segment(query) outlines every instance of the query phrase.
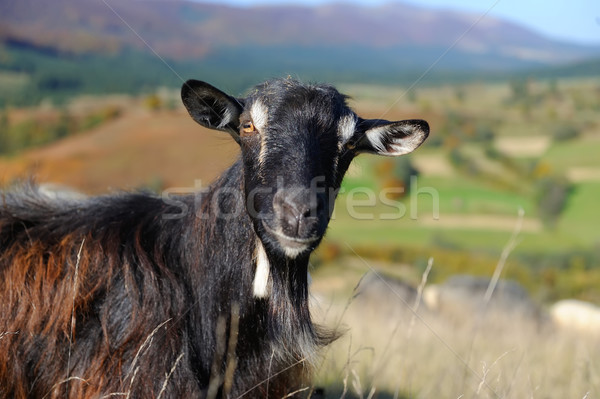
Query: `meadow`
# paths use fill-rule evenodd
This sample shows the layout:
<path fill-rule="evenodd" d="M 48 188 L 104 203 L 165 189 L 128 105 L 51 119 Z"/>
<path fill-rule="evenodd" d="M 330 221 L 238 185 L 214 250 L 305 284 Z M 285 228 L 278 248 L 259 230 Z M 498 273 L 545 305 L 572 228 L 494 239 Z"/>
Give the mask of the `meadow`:
<path fill-rule="evenodd" d="M 545 322 L 494 312 L 476 313 L 459 318 L 429 309 L 423 302 L 401 302 L 392 287 L 382 287 L 384 297 L 370 302 L 357 293 L 357 284 L 366 273 L 376 273 L 418 288 L 442 283 L 454 275 L 494 276 L 506 245 L 518 230 L 499 277 L 520 283 L 544 315 L 548 306 L 559 299 L 576 298 L 600 304 L 600 214 L 597 209 L 600 189 L 600 79 L 536 80 L 532 78 L 494 83 L 475 83 L 416 88 L 350 85 L 340 87 L 358 113 L 366 117 L 393 119 L 422 118 L 431 122 L 431 136 L 413 155 L 393 160 L 362 156 L 355 161 L 344 183 L 327 236 L 312 260 L 314 311 L 323 324 L 347 329 L 347 333 L 323 355 L 315 386 L 325 387 L 328 397 L 473 398 L 588 398 L 600 396 L 600 347 L 594 337 L 558 330 Z M 38 183 L 49 183 L 91 194 L 117 190 L 149 189 L 158 192 L 189 192 L 207 184 L 238 156 L 235 144 L 225 135 L 200 129 L 178 104 L 176 91 L 162 90 L 147 96 L 78 97 L 58 107 L 50 104 L 35 108 L 6 108 L 0 111 L 0 180 L 5 186 L 33 174 Z M 434 262 L 424 278 L 430 259 Z"/>
<path fill-rule="evenodd" d="M 345 259 L 344 270 L 336 269 L 336 274 L 327 273 L 327 277 L 315 276 L 315 312 L 330 326 L 341 326 L 345 332 L 344 336 L 327 349 L 318 363 L 316 386 L 324 386 L 328 397 L 385 398 L 594 398 L 600 393 L 600 377 L 597 360 L 600 350 L 595 334 L 559 329 L 548 321 L 543 309 L 538 317 L 530 317 L 515 309 L 471 311 L 467 309 L 437 311 L 429 309 L 421 299 L 407 299 L 402 288 L 384 277 L 385 283 L 372 287 L 365 283 L 364 273 L 395 276 L 410 280 L 410 270 L 390 270 L 393 266 L 362 259 Z M 354 288 L 346 281 L 349 275 L 364 279 Z M 421 283 L 430 284 L 425 279 Z"/>
<path fill-rule="evenodd" d="M 404 117 L 417 115 L 431 120 L 433 140 L 409 157 L 418 175 L 408 182 L 406 195 L 398 198 L 400 218 L 388 218 L 392 207 L 381 203 L 348 211 L 348 194 L 358 186 L 381 190 L 389 179 L 407 182 L 400 174 L 379 166 L 382 161 L 368 158 L 360 159 L 345 183 L 327 240 L 319 255 L 326 260 L 314 270 L 316 303 L 328 325 L 343 325 L 347 332 L 325 355 L 317 382 L 329 387 L 333 397 L 454 398 L 591 398 L 600 394 L 597 334 L 561 330 L 548 321 L 548 306 L 557 299 L 575 297 L 598 303 L 598 255 L 600 214 L 596 209 L 600 195 L 600 162 L 597 156 L 600 145 L 600 80 L 540 81 L 531 80 L 504 84 L 437 87 L 407 93 L 392 89 L 354 88 L 357 107 L 371 110 L 374 117 Z M 379 286 L 380 297 L 361 293 L 365 273 L 375 273 L 385 283 L 390 276 L 415 288 L 443 282 L 454 275 L 468 274 L 491 278 L 501 263 L 501 278 L 520 282 L 539 309 L 539 319 L 511 312 L 515 309 L 448 312 L 430 310 L 418 297 L 416 302 L 404 299 L 402 290 L 389 282 Z M 368 212 L 371 220 L 355 220 Z M 424 275 L 428 259 L 434 264 Z"/>

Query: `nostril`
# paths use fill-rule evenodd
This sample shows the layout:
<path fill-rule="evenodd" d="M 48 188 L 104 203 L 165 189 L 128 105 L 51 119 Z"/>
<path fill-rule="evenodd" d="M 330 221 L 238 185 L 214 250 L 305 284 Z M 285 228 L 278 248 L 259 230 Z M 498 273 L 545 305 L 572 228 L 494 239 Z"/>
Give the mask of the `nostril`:
<path fill-rule="evenodd" d="M 300 208 L 300 213 L 301 217 L 306 218 L 308 218 L 316 216 L 316 207 L 314 207 L 311 201 L 310 203 L 306 203 L 301 205 Z"/>
<path fill-rule="evenodd" d="M 314 193 L 309 193 L 304 199 L 304 201 L 299 205 L 297 205 L 298 208 L 302 217 L 308 219 L 318 219 L 322 215 L 325 208 L 325 199 L 323 195 Z"/>
<path fill-rule="evenodd" d="M 288 195 L 283 191 L 278 191 L 273 198 L 273 206 L 276 217 L 284 234 L 294 237 L 298 235 L 299 223 L 300 216 L 301 214 L 297 207 Z"/>
<path fill-rule="evenodd" d="M 274 195 L 273 202 L 274 210 L 282 231 L 287 235 L 295 237 L 301 237 L 313 235 L 319 223 L 321 213 L 325 206 L 325 200 L 323 195 L 312 193 L 308 190 L 280 190 Z"/>

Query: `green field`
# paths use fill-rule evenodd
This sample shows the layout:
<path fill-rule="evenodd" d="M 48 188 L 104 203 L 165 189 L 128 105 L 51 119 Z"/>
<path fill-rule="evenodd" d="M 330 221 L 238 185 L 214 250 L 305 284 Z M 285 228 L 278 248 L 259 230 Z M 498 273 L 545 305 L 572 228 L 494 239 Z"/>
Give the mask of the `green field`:
<path fill-rule="evenodd" d="M 591 246 L 599 244 L 600 238 L 600 212 L 598 208 L 600 204 L 600 182 L 593 182 L 589 183 L 583 183 L 575 185 L 564 210 L 557 229 L 566 233 L 570 236 L 579 238 L 583 242 Z"/>
<path fill-rule="evenodd" d="M 422 259 L 439 248 L 452 251 L 459 260 L 466 253 L 484 253 L 491 259 L 497 259 L 517 225 L 519 209 L 524 210 L 524 217 L 512 258 L 522 267 L 538 275 L 554 270 L 567 276 L 572 265 L 595 271 L 600 265 L 597 248 L 600 244 L 600 213 L 597 208 L 600 198 L 600 115 L 600 79 L 594 80 L 547 82 L 529 80 L 525 98 L 515 98 L 510 85 L 489 85 L 479 84 L 421 89 L 410 99 L 399 89 L 358 86 L 352 96 L 357 108 L 397 118 L 416 115 L 429 120 L 432 128 L 429 142 L 408 157 L 419 173 L 412 183 L 384 167 L 386 160 L 368 156 L 360 157 L 346 179 L 336 207 L 335 218 L 328 232 L 326 242 L 338 244 L 341 248 L 357 247 L 384 248 L 381 252 L 405 249 L 420 251 Z M 408 190 L 402 198 L 380 198 L 389 178 L 403 179 Z M 466 261 L 462 271 L 476 271 L 478 266 Z M 555 292 L 560 298 L 568 293 Z M 552 84 L 558 92 L 549 90 Z"/>
<path fill-rule="evenodd" d="M 554 143 L 544 155 L 542 159 L 550 164 L 554 170 L 558 171 L 578 166 L 585 167 L 593 167 L 600 168 L 599 153 L 600 155 L 600 139 L 596 138 L 594 139 L 584 139 L 575 141 L 567 142 Z"/>

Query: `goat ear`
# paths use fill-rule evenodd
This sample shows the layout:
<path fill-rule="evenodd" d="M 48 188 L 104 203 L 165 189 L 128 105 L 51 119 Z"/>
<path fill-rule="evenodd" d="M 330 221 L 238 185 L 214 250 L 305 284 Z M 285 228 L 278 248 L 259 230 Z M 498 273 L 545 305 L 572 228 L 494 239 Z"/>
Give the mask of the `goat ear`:
<path fill-rule="evenodd" d="M 181 94 L 182 101 L 190 115 L 197 123 L 207 128 L 225 131 L 231 134 L 235 140 L 239 142 L 239 135 L 238 131 L 239 117 L 243 110 L 243 101 L 230 96 L 209 84 L 201 81 L 193 80 L 189 80 L 182 85 Z"/>
<path fill-rule="evenodd" d="M 429 126 L 427 122 L 423 120 L 408 120 L 392 122 L 384 120 L 373 119 L 371 120 L 362 120 L 359 125 L 360 136 L 354 144 L 349 144 L 350 147 L 355 147 L 355 151 L 359 153 L 372 153 L 387 156 L 397 156 L 407 154 L 413 151 L 421 145 L 429 135 Z"/>

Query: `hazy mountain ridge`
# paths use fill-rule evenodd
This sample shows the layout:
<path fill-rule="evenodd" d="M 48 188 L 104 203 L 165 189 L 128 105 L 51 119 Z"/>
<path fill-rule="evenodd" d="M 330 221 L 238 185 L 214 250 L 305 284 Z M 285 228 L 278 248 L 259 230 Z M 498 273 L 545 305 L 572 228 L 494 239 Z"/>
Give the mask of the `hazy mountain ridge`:
<path fill-rule="evenodd" d="M 276 6 L 237 7 L 178 0 L 126 1 L 106 0 L 54 0 L 50 3 L 39 0 L 20 0 L 0 3 L 0 38 L 27 41 L 46 47 L 51 46 L 65 52 L 115 52 L 128 47 L 147 50 L 146 43 L 161 56 L 174 59 L 205 58 L 227 47 L 315 46 L 370 47 L 377 49 L 407 47 L 450 47 L 463 34 L 468 31 L 455 45 L 456 50 L 475 55 L 495 55 L 522 61 L 545 63 L 563 63 L 586 57 L 600 49 L 557 42 L 543 37 L 518 25 L 487 16 L 470 28 L 479 19 L 479 15 L 443 10 L 431 10 L 401 3 L 390 3 L 385 5 L 368 7 L 339 3 L 335 3 L 314 7 L 280 5 Z"/>

